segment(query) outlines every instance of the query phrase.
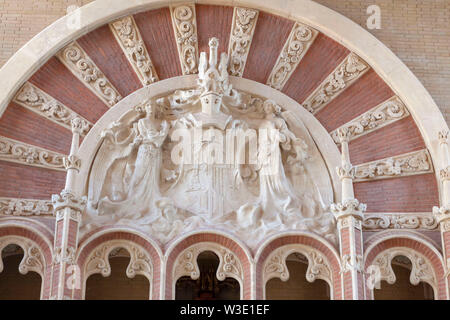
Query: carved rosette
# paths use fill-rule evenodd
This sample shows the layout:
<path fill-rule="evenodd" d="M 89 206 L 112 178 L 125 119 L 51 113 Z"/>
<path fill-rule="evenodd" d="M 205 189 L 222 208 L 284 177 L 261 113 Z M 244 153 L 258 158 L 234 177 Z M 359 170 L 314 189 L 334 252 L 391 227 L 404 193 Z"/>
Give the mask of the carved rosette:
<path fill-rule="evenodd" d="M 142 247 L 130 241 L 122 240 L 113 240 L 102 244 L 95 248 L 86 260 L 85 271 L 85 276 L 87 279 L 90 275 L 100 273 L 102 276 L 107 277 L 111 274 L 111 267 L 109 261 L 110 253 L 114 251 L 117 248 L 122 248 L 129 252 L 130 258 L 130 262 L 127 267 L 126 274 L 128 278 L 133 278 L 137 275 L 144 275 L 149 281 L 151 283 L 153 275 L 153 267 L 151 259 L 147 251 Z"/>
<path fill-rule="evenodd" d="M 232 27 L 228 51 L 228 55 L 230 58 L 230 62 L 228 68 L 229 74 L 233 76 L 242 77 L 252 40 L 258 17 L 259 11 L 252 9 L 237 7 L 234 8 Z"/>
<path fill-rule="evenodd" d="M 199 243 L 191 246 L 183 251 L 177 258 L 174 264 L 173 275 L 173 283 L 175 284 L 177 280 L 183 276 L 188 276 L 195 280 L 199 278 L 200 272 L 197 262 L 198 255 L 203 252 L 208 251 L 214 252 L 219 258 L 219 265 L 216 274 L 218 280 L 222 281 L 229 277 L 236 279 L 241 285 L 243 282 L 243 269 L 240 260 L 228 249 L 216 243 Z"/>
<path fill-rule="evenodd" d="M 49 215 L 53 215 L 53 203 L 49 200 L 22 199 L 12 198 L 0 198 L 0 215 L 15 216 L 30 216 L 34 215 L 38 216 Z"/>
<path fill-rule="evenodd" d="M 110 24 L 111 29 L 122 49 L 125 53 L 129 61 L 133 67 L 140 80 L 143 85 L 148 85 L 158 80 L 158 77 L 138 28 L 132 16 L 128 16 L 118 20 Z"/>
<path fill-rule="evenodd" d="M 366 272 L 375 267 L 379 272 L 379 280 L 380 282 L 384 280 L 391 284 L 395 283 L 396 277 L 392 267 L 392 260 L 398 256 L 403 256 L 409 259 L 411 264 L 410 284 L 416 285 L 422 282 L 428 283 L 436 292 L 437 286 L 437 280 L 431 262 L 426 257 L 414 250 L 402 247 L 403 248 L 390 248 L 382 252 L 377 256 L 375 258 L 371 266 L 367 268 Z"/>
<path fill-rule="evenodd" d="M 63 64 L 103 101 L 111 107 L 113 106 L 122 99 L 121 95 L 89 57 L 77 42 L 73 42 L 67 46 L 57 54 L 57 56 Z"/>
<path fill-rule="evenodd" d="M 185 4 L 170 8 L 173 25 L 178 49 L 182 70 L 184 75 L 198 73 L 198 49 L 197 30 L 195 10 L 195 4 Z"/>
<path fill-rule="evenodd" d="M 348 130 L 350 135 L 348 140 L 353 140 L 361 136 L 381 128 L 394 122 L 409 116 L 409 113 L 406 107 L 399 98 L 395 96 L 372 109 L 359 116 L 353 120 L 332 132 L 331 135 L 336 144 L 340 143 L 338 132 L 339 129 L 344 128 Z"/>
<path fill-rule="evenodd" d="M 33 242 L 25 238 L 17 236 L 7 236 L 0 238 L 0 252 L 2 252 L 5 247 L 11 244 L 19 245 L 22 248 L 24 255 L 22 260 L 19 265 L 19 272 L 22 274 L 26 274 L 30 271 L 36 272 L 44 279 L 45 265 L 44 255 L 38 246 Z M 3 270 L 3 262 L 0 256 L 0 272 L 4 271 Z"/>
<path fill-rule="evenodd" d="M 288 38 L 268 79 L 268 85 L 276 89 L 281 90 L 284 86 L 311 45 L 314 41 L 318 33 L 316 30 L 297 22 L 294 26 Z"/>
<path fill-rule="evenodd" d="M 418 214 L 400 213 L 402 214 L 365 214 L 364 216 L 363 225 L 364 229 L 369 231 L 389 229 L 418 229 L 435 230 L 438 226 L 438 222 L 436 218 L 432 215 L 430 213 Z"/>
<path fill-rule="evenodd" d="M 76 117 L 80 117 L 79 115 L 37 87 L 28 82 L 26 82 L 15 96 L 13 101 L 22 106 L 66 128 L 71 129 L 71 120 Z M 87 125 L 81 133 L 83 135 L 87 134 L 93 124 L 85 120 Z"/>
<path fill-rule="evenodd" d="M 426 149 L 421 150 L 380 160 L 378 160 L 368 163 L 357 165 L 355 173 L 355 182 L 360 181 L 376 180 L 381 179 L 429 173 L 433 172 L 431 157 Z"/>
<path fill-rule="evenodd" d="M 283 246 L 273 251 L 268 257 L 263 267 L 263 280 L 264 288 L 267 281 L 273 278 L 279 278 L 283 281 L 287 281 L 290 277 L 286 262 L 287 257 L 294 253 L 299 253 L 305 256 L 308 262 L 308 266 L 305 277 L 309 282 L 313 282 L 317 279 L 321 279 L 327 282 L 332 287 L 332 274 L 331 269 L 327 260 L 320 252 L 310 247 L 298 244 L 292 244 Z"/>
<path fill-rule="evenodd" d="M 360 58 L 352 52 L 337 68 L 332 74 L 330 74 L 322 84 L 304 101 L 303 106 L 309 111 L 314 114 L 324 107 L 326 105 L 333 99 L 339 95 L 343 90 L 369 70 L 369 66 Z"/>
<path fill-rule="evenodd" d="M 4 137 L 0 136 L 0 160 L 2 160 L 40 167 L 57 170 L 64 170 L 64 165 L 63 160 L 65 156 L 61 154 L 28 144 Z"/>

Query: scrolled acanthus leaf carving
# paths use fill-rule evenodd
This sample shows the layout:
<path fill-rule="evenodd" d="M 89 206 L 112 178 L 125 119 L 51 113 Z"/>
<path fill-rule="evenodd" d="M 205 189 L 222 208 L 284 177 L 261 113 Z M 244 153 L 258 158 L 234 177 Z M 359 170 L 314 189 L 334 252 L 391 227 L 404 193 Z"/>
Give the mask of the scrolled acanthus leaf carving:
<path fill-rule="evenodd" d="M 0 253 L 7 246 L 10 244 L 15 244 L 21 247 L 23 251 L 24 256 L 19 265 L 19 272 L 22 274 L 26 274 L 31 271 L 35 272 L 44 277 L 45 268 L 46 264 L 45 265 L 44 255 L 39 247 L 32 241 L 22 237 L 16 236 L 7 236 L 0 238 Z M 4 271 L 3 270 L 3 262 L 0 256 L 0 272 Z"/>
<path fill-rule="evenodd" d="M 20 199 L 15 198 L 0 198 L 0 215 L 15 216 L 26 216 L 37 215 L 35 216 L 44 215 L 53 215 L 53 205 L 51 200 Z"/>
<path fill-rule="evenodd" d="M 402 214 L 365 214 L 363 222 L 363 226 L 365 230 L 395 229 L 420 229 L 433 230 L 438 227 L 438 223 L 435 217 L 430 214 L 410 214 L 404 213 Z"/>

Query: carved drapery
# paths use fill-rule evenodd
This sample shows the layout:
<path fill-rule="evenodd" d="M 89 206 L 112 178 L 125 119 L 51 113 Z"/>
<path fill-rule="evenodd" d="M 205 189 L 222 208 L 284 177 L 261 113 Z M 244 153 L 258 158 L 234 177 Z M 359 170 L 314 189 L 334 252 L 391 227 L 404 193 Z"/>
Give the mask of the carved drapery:
<path fill-rule="evenodd" d="M 102 100 L 110 107 L 114 106 L 122 98 L 117 90 L 90 58 L 80 45 L 76 41 L 73 42 L 57 53 L 57 56 L 66 67 Z"/>
<path fill-rule="evenodd" d="M 177 257 L 174 264 L 172 280 L 174 288 L 178 279 L 184 276 L 188 276 L 195 280 L 200 277 L 200 272 L 197 260 L 199 254 L 206 251 L 210 251 L 216 254 L 219 259 L 219 265 L 217 269 L 216 276 L 219 281 L 223 281 L 228 277 L 233 278 L 238 281 L 241 287 L 241 294 L 242 292 L 242 287 L 244 279 L 242 263 L 236 255 L 232 251 L 225 247 L 216 243 L 208 242 L 198 243 L 191 246 L 182 251 Z M 175 294 L 175 289 L 172 293 Z"/>
<path fill-rule="evenodd" d="M 308 266 L 306 276 L 307 281 L 314 282 L 317 278 L 326 281 L 332 290 L 333 286 L 332 277 L 332 272 L 328 261 L 322 253 L 311 247 L 298 244 L 293 244 L 280 247 L 270 253 L 263 265 L 263 284 L 264 288 L 269 280 L 273 278 L 279 278 L 283 281 L 287 281 L 290 275 L 286 263 L 287 257 L 293 253 L 300 253 L 304 255 L 308 262 Z"/>
<path fill-rule="evenodd" d="M 228 54 L 230 58 L 228 69 L 230 75 L 235 76 L 242 77 L 252 40 L 258 17 L 259 11 L 252 9 L 237 7 L 234 8 L 232 27 L 229 44 Z"/>
<path fill-rule="evenodd" d="M 19 272 L 22 274 L 26 274 L 30 271 L 36 272 L 44 279 L 44 274 L 46 266 L 45 262 L 44 255 L 40 248 L 32 241 L 23 237 L 15 236 L 7 236 L 0 238 L 0 254 L 7 245 L 14 244 L 19 246 L 22 248 L 24 255 L 22 260 L 19 265 Z M 3 270 L 3 261 L 0 255 L 0 272 L 4 271 Z"/>
<path fill-rule="evenodd" d="M 22 199 L 16 198 L 0 198 L 0 215 L 15 216 L 28 216 L 37 215 L 35 216 L 44 215 L 53 215 L 53 205 L 51 200 Z"/>

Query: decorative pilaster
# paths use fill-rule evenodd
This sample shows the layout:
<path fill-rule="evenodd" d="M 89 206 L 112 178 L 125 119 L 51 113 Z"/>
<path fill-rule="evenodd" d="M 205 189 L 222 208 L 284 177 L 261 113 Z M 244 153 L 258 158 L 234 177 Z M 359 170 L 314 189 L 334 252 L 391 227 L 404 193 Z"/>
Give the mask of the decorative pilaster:
<path fill-rule="evenodd" d="M 331 204 L 331 210 L 337 221 L 339 235 L 341 262 L 342 285 L 343 291 L 343 298 L 347 300 L 365 300 L 365 285 L 363 265 L 363 248 L 362 227 L 363 213 L 366 209 L 366 205 L 361 203 L 354 197 L 353 184 L 353 180 L 355 176 L 355 169 L 350 162 L 348 144 L 350 136 L 350 131 L 346 128 L 342 128 L 338 130 L 338 135 L 340 140 L 342 151 L 341 167 L 336 168 L 342 184 L 342 199 L 341 203 Z"/>
<path fill-rule="evenodd" d="M 74 193 L 74 188 L 75 180 L 80 168 L 80 160 L 77 156 L 79 144 L 79 137 L 84 128 L 84 123 L 80 118 L 76 118 L 71 121 L 73 135 L 70 155 L 63 160 L 67 171 L 65 189 L 58 195 L 53 195 L 52 200 L 56 218 L 55 231 L 54 254 L 52 270 L 51 299 L 63 300 L 72 299 L 75 290 L 79 284 L 80 273 L 75 264 L 75 256 L 78 240 L 78 232 L 81 221 L 81 215 L 85 207 L 86 201 L 86 197 L 80 197 Z"/>
<path fill-rule="evenodd" d="M 439 136 L 440 150 L 441 154 L 442 168 L 440 171 L 440 177 L 442 194 L 441 199 L 442 207 L 433 207 L 433 213 L 440 227 L 441 231 L 442 244 L 446 274 L 445 272 L 446 282 L 447 299 L 450 299 L 450 167 L 448 143 L 448 131 L 440 131 Z"/>

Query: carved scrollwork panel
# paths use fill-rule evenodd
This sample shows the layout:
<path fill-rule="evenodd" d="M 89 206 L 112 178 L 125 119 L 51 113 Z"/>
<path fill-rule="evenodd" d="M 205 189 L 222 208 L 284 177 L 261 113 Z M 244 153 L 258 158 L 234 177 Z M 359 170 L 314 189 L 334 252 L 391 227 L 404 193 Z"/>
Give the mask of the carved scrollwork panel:
<path fill-rule="evenodd" d="M 315 39 L 318 33 L 316 30 L 297 22 L 294 26 L 288 38 L 268 79 L 268 85 L 276 89 L 281 90 L 288 80 Z"/>
<path fill-rule="evenodd" d="M 303 103 L 304 108 L 314 114 L 324 107 L 348 87 L 352 83 L 368 71 L 370 67 L 359 57 L 355 54 L 351 53 L 344 60 L 324 81 L 323 83 L 319 85 L 307 99 Z"/>
<path fill-rule="evenodd" d="M 102 100 L 110 107 L 114 106 L 117 102 L 121 100 L 122 98 L 118 91 L 106 77 L 77 42 L 73 42 L 57 53 L 57 56 L 66 67 Z"/>
<path fill-rule="evenodd" d="M 197 31 L 195 7 L 195 4 L 184 4 L 178 6 L 170 7 L 171 15 L 176 39 L 183 75 L 198 73 L 198 46 Z"/>
<path fill-rule="evenodd" d="M 259 11 L 252 9 L 237 7 L 234 8 L 232 27 L 228 51 L 228 55 L 230 58 L 230 62 L 228 68 L 229 74 L 233 76 L 242 77 L 252 40 L 258 17 Z"/>
<path fill-rule="evenodd" d="M 14 198 L 0 198 L 0 215 L 15 216 L 30 216 L 34 215 L 38 216 L 49 215 L 53 215 L 53 205 L 51 200 L 22 199 Z"/>
<path fill-rule="evenodd" d="M 396 214 L 365 214 L 364 217 L 363 226 L 364 230 L 369 231 L 388 229 L 418 229 L 435 230 L 438 226 L 438 222 L 436 218 L 430 213 L 419 213 L 415 214 L 407 213 L 400 213 Z"/>

